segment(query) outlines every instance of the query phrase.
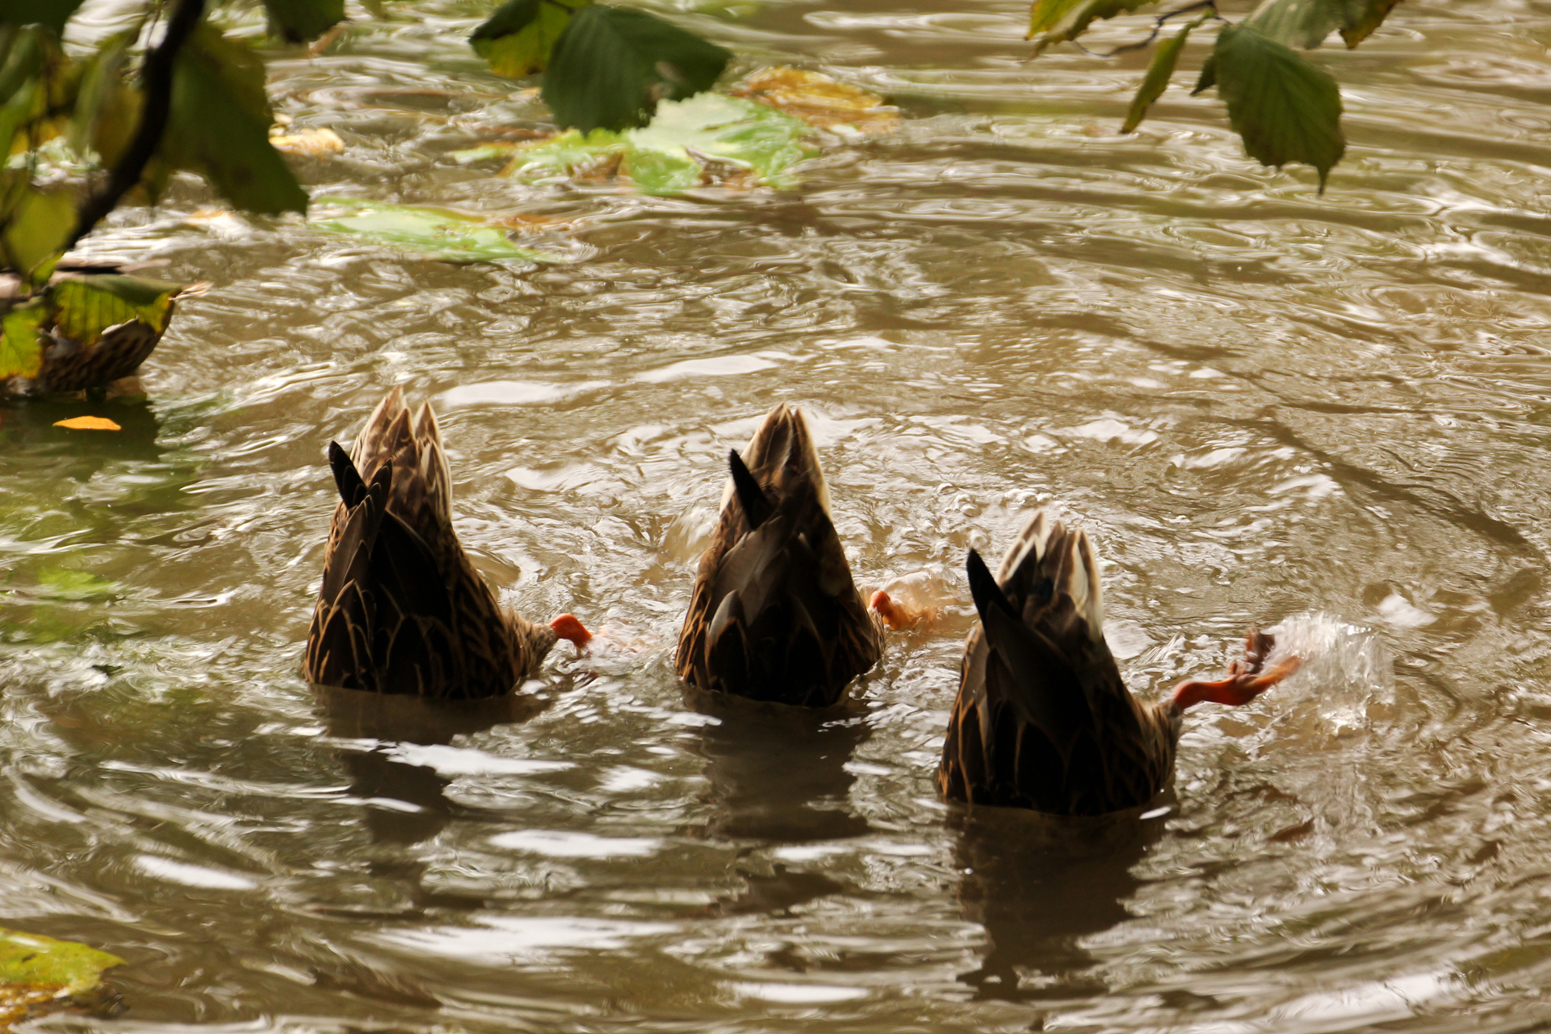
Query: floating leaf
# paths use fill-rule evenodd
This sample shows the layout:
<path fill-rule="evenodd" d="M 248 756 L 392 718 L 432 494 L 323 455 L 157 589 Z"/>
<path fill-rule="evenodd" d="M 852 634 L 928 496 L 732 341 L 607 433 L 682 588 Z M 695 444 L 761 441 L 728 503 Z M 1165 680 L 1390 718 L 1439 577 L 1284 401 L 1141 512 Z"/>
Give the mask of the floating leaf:
<path fill-rule="evenodd" d="M 562 127 L 591 131 L 598 128 L 619 130 L 645 123 L 661 101 L 685 98 L 711 87 L 732 58 L 730 52 L 668 22 L 641 11 L 595 4 L 579 9 L 555 43 L 541 93 Z"/>
<path fill-rule="evenodd" d="M 263 0 L 272 30 L 288 42 L 297 43 L 310 40 L 319 36 L 344 18 L 344 0 Z"/>
<path fill-rule="evenodd" d="M 325 231 L 360 236 L 395 245 L 420 254 L 452 262 L 511 261 L 538 263 L 562 261 L 557 255 L 519 246 L 511 241 L 508 230 L 479 215 L 440 208 L 395 205 L 340 198 L 320 198 L 319 203 L 340 206 L 352 211 L 347 215 L 312 220 L 310 225 Z"/>
<path fill-rule="evenodd" d="M 1342 108 L 1338 86 L 1329 74 L 1282 44 L 1270 39 L 1251 27 L 1243 24 L 1222 29 L 1214 48 L 1218 90 L 1226 101 L 1231 125 L 1241 134 L 1248 154 L 1265 165 L 1279 167 L 1289 161 L 1306 162 L 1318 169 L 1322 193 L 1329 170 L 1344 154 L 1345 143 L 1339 122 Z"/>
<path fill-rule="evenodd" d="M 12 377 L 32 378 L 38 375 L 42 364 L 43 345 L 39 335 L 39 328 L 49 316 L 49 308 L 44 300 L 40 299 L 11 309 L 0 318 L 0 383 Z"/>
<path fill-rule="evenodd" d="M 708 164 L 724 164 L 756 181 L 783 188 L 795 183 L 788 169 L 813 152 L 802 141 L 811 131 L 807 124 L 759 103 L 705 92 L 689 100 L 663 103 L 649 126 L 620 133 L 598 130 L 586 135 L 572 130 L 549 140 L 520 146 L 504 174 L 530 182 L 542 182 L 562 177 L 620 174 L 645 194 L 674 194 L 700 185 L 708 174 Z"/>
<path fill-rule="evenodd" d="M 273 119 L 265 88 L 264 70 L 259 58 L 244 43 L 226 38 L 208 24 L 198 29 L 178 54 L 168 129 L 158 154 L 171 165 L 202 173 L 227 200 L 245 210 L 268 214 L 306 210 L 307 196 L 267 136 Z"/>
<path fill-rule="evenodd" d="M 761 70 L 750 76 L 735 90 L 733 94 L 767 105 L 819 128 L 839 130 L 849 127 L 862 131 L 880 131 L 893 128 L 898 120 L 898 109 L 884 103 L 881 97 L 816 72 L 783 66 Z"/>
<path fill-rule="evenodd" d="M 91 416 L 83 416 L 55 422 L 53 426 L 76 430 L 121 431 L 121 426 L 109 419 Z"/>
<path fill-rule="evenodd" d="M 53 567 L 40 570 L 37 575 L 38 583 L 48 596 L 58 599 L 79 600 L 109 598 L 124 593 L 124 587 L 116 582 L 91 572 L 74 569 Z M 119 426 L 106 419 L 93 417 L 81 417 L 68 421 L 59 421 L 52 426 L 77 427 L 81 421 L 95 421 L 108 426 L 91 428 L 103 430 L 122 430 Z"/>
<path fill-rule="evenodd" d="M 341 152 L 345 149 L 344 141 L 330 128 L 304 130 L 270 137 L 269 143 L 278 150 L 287 153 L 318 157 Z"/>
<path fill-rule="evenodd" d="M 25 1018 L 29 1009 L 89 991 L 99 985 L 102 971 L 124 963 L 122 959 L 82 944 L 0 928 L 0 1023 Z"/>
<path fill-rule="evenodd" d="M 590 4 L 593 0 L 508 0 L 485 22 L 478 27 L 469 39 L 473 49 L 488 62 L 497 74 L 518 78 L 543 70 L 548 63 L 554 44 L 570 22 L 573 11 Z"/>
<path fill-rule="evenodd" d="M 1175 36 L 1158 45 L 1142 83 L 1132 101 L 1127 117 L 1120 130 L 1123 135 L 1132 132 L 1144 118 L 1149 108 L 1165 90 L 1177 64 L 1178 58 L 1191 31 L 1200 23 L 1188 24 Z"/>

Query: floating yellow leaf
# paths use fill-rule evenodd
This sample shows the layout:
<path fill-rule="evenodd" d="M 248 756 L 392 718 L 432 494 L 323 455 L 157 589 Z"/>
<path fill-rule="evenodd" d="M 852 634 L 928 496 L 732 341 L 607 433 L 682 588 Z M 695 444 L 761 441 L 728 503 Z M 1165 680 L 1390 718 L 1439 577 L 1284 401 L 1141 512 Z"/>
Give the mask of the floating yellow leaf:
<path fill-rule="evenodd" d="M 330 128 L 302 130 L 298 132 L 269 137 L 271 145 L 282 152 L 317 157 L 343 152 L 345 148 L 345 142 Z"/>
<path fill-rule="evenodd" d="M 82 416 L 55 422 L 53 426 L 77 430 L 88 430 L 117 431 L 122 429 L 119 425 L 110 419 L 91 416 Z"/>
<path fill-rule="evenodd" d="M 881 132 L 892 128 L 898 120 L 898 108 L 884 104 L 881 97 L 816 72 L 783 66 L 759 70 L 733 92 L 739 96 L 770 106 L 822 129 L 837 129 L 848 126 L 866 132 Z"/>

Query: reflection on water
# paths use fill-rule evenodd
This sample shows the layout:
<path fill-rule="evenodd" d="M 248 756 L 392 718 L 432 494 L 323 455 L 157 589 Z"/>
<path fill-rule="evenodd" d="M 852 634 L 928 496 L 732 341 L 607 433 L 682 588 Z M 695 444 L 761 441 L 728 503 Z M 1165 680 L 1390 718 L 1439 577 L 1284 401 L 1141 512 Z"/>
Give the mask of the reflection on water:
<path fill-rule="evenodd" d="M 870 828 L 865 818 L 852 812 L 848 797 L 855 778 L 847 768 L 857 748 L 868 739 L 871 730 L 857 707 L 844 704 L 820 711 L 748 701 L 685 687 L 686 700 L 714 721 L 700 728 L 697 752 L 705 758 L 711 834 L 719 837 L 793 843 L 841 839 L 865 835 Z"/>
<path fill-rule="evenodd" d="M 988 944 L 981 967 L 959 978 L 976 989 L 976 997 L 1009 1000 L 1067 999 L 1108 992 L 1106 982 L 1089 972 L 1100 963 L 1081 946 L 1083 938 L 1100 934 L 1132 917 L 1126 903 L 1143 884 L 1132 872 L 1148 848 L 1164 835 L 1164 807 L 1140 820 L 1134 813 L 1091 820 L 1052 819 L 1002 808 L 955 809 L 950 824 L 957 829 L 953 864 L 963 875 L 958 892 L 966 917 L 983 925 Z"/>
<path fill-rule="evenodd" d="M 1101 61 L 1064 47 L 1027 62 L 1026 4 L 991 0 L 670 6 L 755 64 L 793 62 L 890 95 L 903 111 L 897 132 L 826 141 L 797 189 L 642 198 L 607 184 L 519 185 L 448 155 L 540 119 L 538 103 L 487 72 L 465 43 L 488 3 L 417 0 L 359 17 L 327 54 L 281 53 L 271 65 L 274 100 L 298 128 L 333 128 L 346 152 L 297 165 L 310 191 L 551 217 L 523 241 L 575 260 L 541 269 L 432 263 L 276 221 L 212 214 L 205 187 L 177 177 L 156 209 L 121 212 L 91 248 L 102 260 L 166 259 L 165 278 L 217 285 L 184 305 L 143 375 L 145 398 L 0 406 L 0 894 L 6 924 L 113 950 L 125 1015 L 50 1020 L 72 1030 L 412 1031 L 815 1032 L 1098 1030 L 1511 1032 L 1549 1023 L 1551 695 L 1551 295 L 1545 102 L 1551 10 L 1502 0 L 1408 0 L 1359 51 L 1316 51 L 1344 84 L 1349 153 L 1320 197 L 1311 169 L 1263 170 L 1245 158 L 1215 99 L 1171 88 L 1136 134 L 1115 135 L 1148 55 Z M 932 779 L 972 612 L 960 574 L 967 548 L 998 551 L 1042 504 L 1089 529 L 1104 556 L 1109 635 L 1139 691 L 1221 668 L 1245 627 L 1288 619 L 1345 646 L 1247 708 L 1192 710 L 1180 746 L 1176 809 L 1115 842 L 1039 838 L 1022 816 L 957 816 L 937 799 Z M 617 653 L 553 654 L 537 687 L 486 713 L 315 694 L 296 675 L 334 499 L 323 446 L 354 431 L 392 383 L 435 401 L 451 456 L 458 533 L 504 602 L 533 615 L 568 611 L 617 633 Z M 809 414 L 856 580 L 869 588 L 936 571 L 945 612 L 933 628 L 893 637 L 850 711 L 806 718 L 686 703 L 668 660 L 734 447 L 783 399 Z M 65 432 L 55 420 L 110 415 L 121 432 Z M 1136 23 L 1103 22 L 1096 46 L 1135 39 Z M 1181 60 L 1188 80 L 1208 46 L 1193 36 Z"/>

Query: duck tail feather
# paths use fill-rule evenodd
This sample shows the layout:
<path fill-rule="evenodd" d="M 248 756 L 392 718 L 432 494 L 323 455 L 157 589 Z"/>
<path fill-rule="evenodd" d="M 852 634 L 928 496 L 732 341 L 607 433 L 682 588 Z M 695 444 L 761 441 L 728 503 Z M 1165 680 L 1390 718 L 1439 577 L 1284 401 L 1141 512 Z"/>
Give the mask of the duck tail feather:
<path fill-rule="evenodd" d="M 984 623 L 991 609 L 995 607 L 1016 618 L 1018 614 L 1000 586 L 990 572 L 977 550 L 970 549 L 966 563 L 966 568 L 973 601 Z"/>
<path fill-rule="evenodd" d="M 765 522 L 774 510 L 773 504 L 736 450 L 729 450 L 729 466 L 735 494 L 742 508 L 750 529 L 755 529 Z"/>
<path fill-rule="evenodd" d="M 368 489 L 360 473 L 350 458 L 349 454 L 335 441 L 330 440 L 328 451 L 329 464 L 340 496 L 347 508 L 353 508 L 366 498 Z"/>

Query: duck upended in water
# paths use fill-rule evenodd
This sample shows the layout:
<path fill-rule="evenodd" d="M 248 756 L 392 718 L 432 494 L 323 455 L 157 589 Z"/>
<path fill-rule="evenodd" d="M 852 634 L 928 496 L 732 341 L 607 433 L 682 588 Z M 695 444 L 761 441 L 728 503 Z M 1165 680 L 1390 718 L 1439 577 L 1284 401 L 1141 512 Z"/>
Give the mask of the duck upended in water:
<path fill-rule="evenodd" d="M 1297 669 L 1301 658 L 1292 654 L 1265 668 L 1274 643 L 1272 636 L 1251 631 L 1244 660 L 1234 662 L 1222 681 L 1182 681 L 1167 699 L 1144 706 L 1128 691 L 1103 635 L 1102 594 L 1096 559 L 1085 532 L 1069 530 L 1042 511 L 1036 514 L 1006 555 L 995 579 L 975 550 L 968 557 L 969 584 L 981 621 L 966 641 L 959 692 L 952 711 L 938 777 L 940 791 L 950 800 L 1030 809 L 1056 815 L 1093 816 L 1145 805 L 1171 782 L 1184 710 L 1196 703 L 1244 704 Z"/>
<path fill-rule="evenodd" d="M 331 441 L 328 455 L 341 500 L 335 509 L 324 560 L 324 574 L 308 637 L 303 674 L 313 684 L 445 698 L 488 697 L 506 693 L 532 674 L 559 637 L 584 647 L 591 634 L 569 613 L 541 626 L 501 607 L 462 549 L 452 524 L 450 474 L 435 416 L 427 402 L 412 416 L 396 387 L 373 412 L 349 453 Z"/>
<path fill-rule="evenodd" d="M 782 403 L 773 408 L 742 454 L 729 452 L 731 476 L 714 536 L 700 563 L 690 606 L 682 628 L 676 655 L 675 673 L 695 688 L 759 700 L 814 707 L 837 704 L 851 680 L 871 668 L 882 654 L 883 622 L 862 600 L 831 518 L 829 494 L 802 411 Z"/>

